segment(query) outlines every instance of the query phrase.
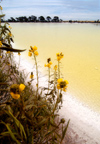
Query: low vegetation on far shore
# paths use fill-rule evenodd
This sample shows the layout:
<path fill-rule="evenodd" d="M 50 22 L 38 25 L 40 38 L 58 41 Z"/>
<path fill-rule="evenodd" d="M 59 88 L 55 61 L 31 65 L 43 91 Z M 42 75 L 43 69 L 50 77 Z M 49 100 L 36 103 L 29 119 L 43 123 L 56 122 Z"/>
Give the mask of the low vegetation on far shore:
<path fill-rule="evenodd" d="M 61 60 L 64 56 L 62 52 L 56 54 L 56 58 L 57 64 L 53 66 L 51 58 L 47 58 L 47 61 L 44 66 L 48 72 L 48 82 L 46 86 L 40 87 L 39 82 L 39 67 L 37 62 L 37 58 L 39 54 L 36 46 L 30 46 L 29 53 L 28 51 L 28 56 L 34 58 L 34 63 L 36 74 L 34 74 L 34 70 L 30 72 L 30 76 L 25 74 L 24 75 L 24 71 L 20 71 L 20 62 L 21 52 L 23 52 L 26 50 L 16 49 L 12 48 L 13 38 L 13 34 L 11 33 L 11 29 L 9 23 L 5 23 L 1 24 L 1 20 L 0 21 L 0 144 L 56 144 L 62 144 L 68 128 L 69 122 L 70 121 L 66 122 L 64 118 L 60 118 L 58 113 L 62 106 L 63 100 L 63 92 L 66 92 L 68 84 L 68 81 L 63 79 L 61 76 L 61 71 L 60 67 L 61 63 Z M 14 59 L 14 53 L 17 53 L 19 58 L 19 63 L 18 65 Z M 4 17 L 5 15 L 1 13 L 0 19 Z M 51 67 L 53 67 L 53 74 L 51 71 Z M 36 85 L 34 84 L 34 80 L 36 80 Z M 1 12 L 3 7 L 0 6 Z"/>

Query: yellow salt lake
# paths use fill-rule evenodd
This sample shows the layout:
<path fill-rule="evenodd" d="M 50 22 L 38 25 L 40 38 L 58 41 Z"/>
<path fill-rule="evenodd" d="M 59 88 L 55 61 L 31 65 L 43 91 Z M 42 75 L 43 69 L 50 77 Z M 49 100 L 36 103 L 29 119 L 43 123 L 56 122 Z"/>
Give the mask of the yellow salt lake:
<path fill-rule="evenodd" d="M 73 24 L 67 23 L 11 23 L 12 31 L 14 38 L 15 44 L 15 48 L 27 49 L 27 51 L 21 54 L 25 59 L 31 63 L 33 62 L 30 59 L 27 54 L 29 49 L 31 45 L 34 46 L 36 45 L 38 48 L 39 56 L 37 57 L 40 64 L 42 64 L 41 67 L 43 67 L 43 72 L 44 70 L 44 65 L 47 61 L 47 58 L 51 58 L 53 64 L 57 64 L 56 57 L 56 53 L 62 52 L 64 54 L 64 58 L 61 61 L 61 71 L 63 75 L 62 76 L 69 81 L 69 83 L 67 91 L 73 98 L 77 99 L 81 102 L 95 111 L 99 112 L 100 114 L 100 24 L 79 24 L 71 23 Z"/>

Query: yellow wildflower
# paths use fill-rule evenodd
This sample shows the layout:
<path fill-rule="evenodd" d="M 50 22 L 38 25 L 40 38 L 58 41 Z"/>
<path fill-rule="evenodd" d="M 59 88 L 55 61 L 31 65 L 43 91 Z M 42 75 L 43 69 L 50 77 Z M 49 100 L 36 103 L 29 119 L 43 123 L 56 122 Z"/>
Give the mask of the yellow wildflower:
<path fill-rule="evenodd" d="M 66 90 L 68 82 L 67 80 L 59 79 L 56 81 L 58 82 L 57 87 L 57 89 L 60 89 L 66 92 Z"/>
<path fill-rule="evenodd" d="M 11 95 L 14 99 L 18 99 L 20 96 L 19 85 L 18 84 L 15 84 L 11 85 L 10 89 L 10 93 Z"/>
<path fill-rule="evenodd" d="M 52 62 L 51 63 L 51 58 L 48 58 L 47 61 L 48 63 L 43 66 L 51 68 Z"/>
<path fill-rule="evenodd" d="M 9 51 L 5 52 L 8 54 L 11 52 Z"/>
<path fill-rule="evenodd" d="M 46 64 L 43 66 L 51 68 L 51 66 L 48 62 L 48 64 Z"/>
<path fill-rule="evenodd" d="M 9 26 L 10 29 L 13 29 L 11 28 L 13 27 Z"/>
<path fill-rule="evenodd" d="M 23 84 L 17 85 L 19 84 L 13 84 L 10 88 L 10 93 L 13 98 L 16 99 L 20 98 L 20 93 L 25 89 L 25 85 Z"/>
<path fill-rule="evenodd" d="M 57 65 L 55 65 L 54 68 L 55 72 L 57 69 Z"/>
<path fill-rule="evenodd" d="M 0 9 L 3 10 L 3 9 L 0 5 Z"/>
<path fill-rule="evenodd" d="M 62 91 L 66 92 L 66 88 L 68 87 L 62 89 L 64 90 Z"/>
<path fill-rule="evenodd" d="M 30 56 L 31 58 L 32 54 L 29 50 L 28 55 L 29 56 Z"/>
<path fill-rule="evenodd" d="M 18 53 L 19 57 L 21 55 L 19 51 Z"/>
<path fill-rule="evenodd" d="M 37 50 L 37 47 L 35 46 L 33 47 L 34 51 Z"/>
<path fill-rule="evenodd" d="M 52 65 L 52 62 L 50 60 L 49 64 Z"/>
<path fill-rule="evenodd" d="M 31 50 L 31 52 L 33 52 L 37 50 L 37 47 L 35 45 L 34 47 L 30 46 Z"/>
<path fill-rule="evenodd" d="M 64 56 L 61 51 L 60 56 L 62 59 Z"/>
<path fill-rule="evenodd" d="M 19 90 L 22 91 L 25 89 L 25 85 L 24 84 L 20 84 L 19 86 Z"/>
<path fill-rule="evenodd" d="M 34 55 L 37 56 L 39 55 L 38 51 L 34 51 Z"/>
<path fill-rule="evenodd" d="M 58 89 L 60 89 L 60 85 L 58 83 L 57 88 Z"/>
<path fill-rule="evenodd" d="M 12 92 L 10 92 L 11 96 L 15 99 L 19 99 L 20 97 L 20 95 L 19 94 L 15 94 Z"/>
<path fill-rule="evenodd" d="M 46 63 L 44 66 L 45 67 L 47 67 Z"/>
<path fill-rule="evenodd" d="M 49 64 L 47 64 L 47 67 L 51 68 L 51 65 Z"/>
<path fill-rule="evenodd" d="M 3 57 L 1 56 L 0 56 L 1 59 Z"/>
<path fill-rule="evenodd" d="M 0 40 L 0 48 L 2 46 L 2 42 Z"/>
<path fill-rule="evenodd" d="M 34 79 L 32 78 L 34 77 L 33 72 L 31 72 L 30 79 Z"/>
<path fill-rule="evenodd" d="M 63 52 L 59 53 L 57 53 L 56 55 L 57 57 L 58 62 L 59 61 L 65 56 L 61 53 Z"/>
<path fill-rule="evenodd" d="M 61 78 L 56 81 L 59 83 L 63 81 L 63 80 Z"/>
<path fill-rule="evenodd" d="M 60 54 L 58 53 L 56 54 L 57 58 Z"/>
<path fill-rule="evenodd" d="M 11 37 L 12 35 L 9 31 L 8 35 Z"/>

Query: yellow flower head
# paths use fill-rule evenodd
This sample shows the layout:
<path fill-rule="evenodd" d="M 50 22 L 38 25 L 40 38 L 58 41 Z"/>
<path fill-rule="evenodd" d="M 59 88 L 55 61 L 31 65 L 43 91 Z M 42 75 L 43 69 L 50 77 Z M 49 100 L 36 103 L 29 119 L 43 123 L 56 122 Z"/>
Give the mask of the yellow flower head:
<path fill-rule="evenodd" d="M 25 85 L 23 84 L 17 85 L 19 84 L 13 84 L 10 88 L 10 93 L 13 98 L 16 99 L 20 98 L 20 93 L 25 89 Z"/>
<path fill-rule="evenodd" d="M 51 58 L 48 58 L 47 60 L 47 64 L 43 65 L 46 67 L 51 68 L 52 62 L 51 63 Z"/>
<path fill-rule="evenodd" d="M 51 66 L 48 62 L 47 67 L 50 68 L 51 68 Z"/>
<path fill-rule="evenodd" d="M 59 53 L 57 53 L 56 55 L 57 57 L 58 62 L 59 61 L 65 56 L 61 53 L 63 52 Z"/>
<path fill-rule="evenodd" d="M 57 65 L 55 65 L 54 68 L 55 72 L 57 69 Z"/>
<path fill-rule="evenodd" d="M 52 62 L 50 60 L 49 64 L 52 65 Z"/>
<path fill-rule="evenodd" d="M 60 56 L 62 59 L 64 56 L 61 51 Z"/>
<path fill-rule="evenodd" d="M 60 85 L 58 83 L 57 85 L 57 89 L 60 89 Z"/>
<path fill-rule="evenodd" d="M 44 66 L 45 67 L 47 67 L 46 63 Z"/>
<path fill-rule="evenodd" d="M 46 64 L 43 66 L 50 68 L 51 68 L 51 66 L 48 62 L 48 64 Z"/>
<path fill-rule="evenodd" d="M 34 77 L 33 72 L 31 72 L 30 79 L 34 79 L 32 78 Z"/>
<path fill-rule="evenodd" d="M 22 91 L 25 89 L 25 85 L 24 84 L 20 84 L 19 86 L 19 90 Z"/>
<path fill-rule="evenodd" d="M 34 51 L 37 50 L 37 47 L 35 46 L 33 47 Z"/>
<path fill-rule="evenodd" d="M 9 31 L 8 35 L 11 37 L 12 35 Z"/>
<path fill-rule="evenodd" d="M 0 56 L 1 59 L 3 57 L 1 56 Z"/>
<path fill-rule="evenodd" d="M 0 40 L 0 48 L 2 46 L 2 42 Z"/>
<path fill-rule="evenodd" d="M 68 82 L 67 80 L 59 79 L 56 81 L 58 82 L 57 87 L 57 89 L 62 89 L 60 90 L 66 91 L 67 86 Z"/>
<path fill-rule="evenodd" d="M 11 28 L 13 27 L 9 26 L 10 29 L 13 29 Z"/>
<path fill-rule="evenodd" d="M 39 55 L 38 51 L 34 51 L 34 55 L 37 56 Z"/>
<path fill-rule="evenodd" d="M 21 98 L 20 97 L 20 95 L 19 94 L 15 94 L 12 92 L 10 92 L 10 93 L 12 97 L 12 98 L 17 99 Z"/>
<path fill-rule="evenodd" d="M 9 51 L 5 52 L 8 54 L 11 52 Z"/>
<path fill-rule="evenodd" d="M 34 47 L 30 46 L 31 50 L 31 52 L 33 52 L 37 50 L 37 47 L 35 45 Z"/>
<path fill-rule="evenodd" d="M 32 54 L 29 50 L 28 55 L 29 56 L 30 56 L 31 58 Z"/>
<path fill-rule="evenodd" d="M 3 9 L 0 5 L 0 9 L 3 10 Z"/>
<path fill-rule="evenodd" d="M 60 55 L 61 54 L 57 53 L 56 56 L 59 57 Z"/>
<path fill-rule="evenodd" d="M 19 86 L 18 84 L 14 84 L 10 87 L 10 94 L 11 94 L 11 96 L 14 98 L 15 95 L 15 99 L 19 98 L 20 96 L 17 96 L 20 95 Z M 17 95 L 17 94 L 19 94 Z"/>
<path fill-rule="evenodd" d="M 57 80 L 58 83 L 62 82 L 64 80 L 60 78 L 60 79 Z"/>
<path fill-rule="evenodd" d="M 21 55 L 19 51 L 18 53 L 19 57 Z"/>

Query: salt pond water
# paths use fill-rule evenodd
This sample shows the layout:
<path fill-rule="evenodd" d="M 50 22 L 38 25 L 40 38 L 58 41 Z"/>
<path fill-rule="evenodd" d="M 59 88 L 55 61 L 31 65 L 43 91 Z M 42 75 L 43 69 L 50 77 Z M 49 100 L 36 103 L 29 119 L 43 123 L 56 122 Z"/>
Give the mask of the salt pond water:
<path fill-rule="evenodd" d="M 100 141 L 99 135 L 98 134 L 100 131 L 100 121 L 99 123 L 100 117 L 100 25 L 98 24 L 78 24 L 60 23 L 54 24 L 56 23 L 49 23 L 51 24 L 45 23 L 11 23 L 12 29 L 12 33 L 14 34 L 15 46 L 16 48 L 27 49 L 27 51 L 23 53 L 22 52 L 22 57 L 28 61 L 30 64 L 34 63 L 32 59 L 28 57 L 28 50 L 30 47 L 30 45 L 34 46 L 35 44 L 38 48 L 39 53 L 38 60 L 39 62 L 42 67 L 43 74 L 44 72 L 44 65 L 49 57 L 51 57 L 53 63 L 56 64 L 56 53 L 61 52 L 64 54 L 64 58 L 62 60 L 62 66 L 61 71 L 65 79 L 69 80 L 69 84 L 67 92 L 64 97 L 64 105 L 62 109 L 61 114 L 63 116 L 68 116 L 71 118 L 72 114 L 74 118 L 74 120 L 72 117 L 72 126 L 75 121 L 73 121 L 80 118 L 80 122 L 84 121 L 80 127 L 83 125 L 84 132 L 87 134 L 90 130 L 90 138 L 92 138 L 95 134 L 95 140 Z M 79 126 L 79 122 L 76 123 L 76 128 L 78 124 Z M 88 126 L 89 130 L 88 132 L 87 128 Z M 91 133 L 92 130 L 92 135 Z M 92 140 L 91 143 L 92 144 Z"/>

